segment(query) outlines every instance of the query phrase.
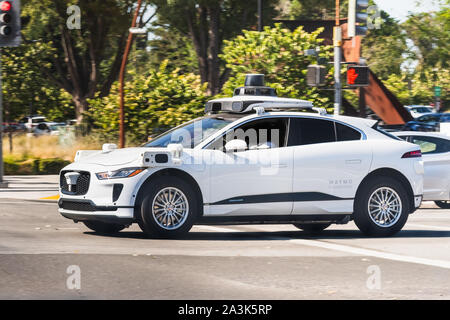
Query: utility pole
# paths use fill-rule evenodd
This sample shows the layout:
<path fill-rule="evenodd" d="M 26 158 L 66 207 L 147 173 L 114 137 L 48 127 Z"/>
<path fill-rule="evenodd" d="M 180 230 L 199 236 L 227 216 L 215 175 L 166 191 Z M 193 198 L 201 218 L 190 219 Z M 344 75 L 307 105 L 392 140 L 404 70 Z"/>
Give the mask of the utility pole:
<path fill-rule="evenodd" d="M 262 14 L 263 16 L 262 0 L 258 0 L 258 9 L 257 7 L 258 15 L 258 30 L 260 33 L 263 29 L 263 19 Z"/>
<path fill-rule="evenodd" d="M 6 188 L 8 187 L 8 183 L 3 180 L 4 171 L 3 160 L 3 106 L 2 108 L 3 103 L 2 98 L 3 100 L 2 89 L 2 79 L 1 58 L 1 47 L 0 50 L 0 188 Z"/>
<path fill-rule="evenodd" d="M 119 77 L 119 96 L 120 94 L 119 103 L 120 107 L 119 116 L 120 121 L 119 126 L 119 144 L 120 148 L 125 148 L 125 139 L 124 116 L 124 78 L 126 66 L 127 61 L 132 42 L 133 32 L 130 30 L 127 41 L 126 46 L 123 57 Z M 137 19 L 141 5 L 142 0 L 138 0 L 137 6 L 132 22 L 131 28 L 135 28 Z"/>
<path fill-rule="evenodd" d="M 340 14 L 339 9 L 340 5 L 340 1 L 336 0 L 336 6 L 335 10 L 336 14 L 335 22 L 335 26 L 333 30 L 334 59 L 334 78 L 335 82 L 334 87 L 335 91 L 334 112 L 335 115 L 339 115 L 341 107 L 342 101 L 342 93 L 341 74 L 340 76 L 341 70 L 341 53 L 342 33 L 340 25 Z"/>

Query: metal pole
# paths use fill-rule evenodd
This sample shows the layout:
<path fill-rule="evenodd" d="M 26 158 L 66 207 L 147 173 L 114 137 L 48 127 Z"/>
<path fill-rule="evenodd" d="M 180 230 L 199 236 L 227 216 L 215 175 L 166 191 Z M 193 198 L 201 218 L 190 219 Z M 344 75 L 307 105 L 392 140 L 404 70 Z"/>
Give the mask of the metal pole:
<path fill-rule="evenodd" d="M 3 179 L 4 172 L 3 159 L 3 109 L 3 105 L 2 84 L 2 79 L 1 58 L 1 47 L 0 49 L 0 188 L 7 188 L 8 186 L 7 181 L 6 183 Z"/>
<path fill-rule="evenodd" d="M 263 19 L 262 15 L 263 13 L 262 4 L 262 0 L 258 0 L 258 30 L 260 33 L 263 29 Z"/>
<path fill-rule="evenodd" d="M 333 31 L 334 53 L 334 78 L 335 82 L 334 87 L 335 91 L 334 114 L 339 116 L 342 103 L 342 92 L 341 75 L 340 77 L 341 69 L 341 48 L 340 48 L 342 40 L 342 35 L 339 18 L 339 0 L 336 0 L 336 18 L 335 22 L 336 26 L 335 26 Z"/>
<path fill-rule="evenodd" d="M 129 33 L 122 61 L 119 77 L 119 93 L 120 97 L 119 102 L 120 106 L 119 119 L 120 117 L 119 130 L 119 142 L 120 148 L 125 148 L 125 139 L 124 116 L 124 77 L 127 60 L 132 42 L 133 34 L 134 33 L 130 32 Z M 135 27 L 142 0 L 139 0 L 137 6 L 132 22 L 131 28 Z"/>

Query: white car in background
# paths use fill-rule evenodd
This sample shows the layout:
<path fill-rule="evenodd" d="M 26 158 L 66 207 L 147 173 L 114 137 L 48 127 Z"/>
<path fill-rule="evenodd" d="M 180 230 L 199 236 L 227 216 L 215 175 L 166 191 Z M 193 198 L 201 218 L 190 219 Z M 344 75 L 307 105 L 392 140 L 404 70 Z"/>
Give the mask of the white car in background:
<path fill-rule="evenodd" d="M 38 124 L 33 128 L 33 134 L 36 136 L 48 135 L 57 136 L 61 133 L 59 129 L 65 127 L 66 125 L 65 123 L 47 122 L 43 122 Z"/>
<path fill-rule="evenodd" d="M 333 223 L 344 224 L 353 219 L 364 235 L 389 236 L 401 230 L 410 214 L 421 205 L 423 184 L 423 166 L 419 148 L 378 129 L 375 120 L 329 115 L 323 110 L 313 108 L 312 103 L 304 100 L 278 98 L 272 88 L 264 87 L 259 75 L 246 80 L 247 86 L 236 89 L 234 97 L 212 100 L 206 104 L 206 116 L 186 123 L 165 133 L 139 148 L 118 149 L 112 144 L 105 144 L 102 150 L 78 150 L 75 162 L 62 169 L 60 176 L 60 190 L 59 211 L 63 216 L 76 222 L 80 221 L 94 231 L 108 233 L 118 232 L 133 223 L 138 223 L 143 231 L 153 237 L 176 237 L 188 232 L 194 224 L 292 223 L 299 228 L 309 232 L 321 231 Z"/>
<path fill-rule="evenodd" d="M 405 106 L 405 107 L 409 112 L 413 118 L 417 118 L 423 115 L 431 113 L 435 113 L 434 112 L 433 108 L 429 106 L 417 105 L 413 105 L 411 106 Z"/>
<path fill-rule="evenodd" d="M 442 135 L 437 133 L 427 132 L 405 131 L 401 132 L 395 132 L 394 134 L 402 139 L 420 146 L 423 159 L 425 172 L 424 179 L 424 200 L 433 201 L 441 208 L 450 209 L 450 136 Z"/>
<path fill-rule="evenodd" d="M 18 121 L 20 122 L 19 123 L 24 125 L 27 130 L 30 131 L 40 123 L 48 122 L 44 116 L 36 115 L 32 115 L 34 116 L 27 116 Z"/>

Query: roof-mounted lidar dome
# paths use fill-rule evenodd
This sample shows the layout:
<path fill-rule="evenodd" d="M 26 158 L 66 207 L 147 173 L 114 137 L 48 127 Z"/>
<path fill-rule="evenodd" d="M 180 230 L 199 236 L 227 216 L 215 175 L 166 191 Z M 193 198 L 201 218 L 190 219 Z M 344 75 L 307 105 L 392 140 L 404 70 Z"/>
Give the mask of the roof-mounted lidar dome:
<path fill-rule="evenodd" d="M 207 102 L 205 108 L 205 113 L 209 114 L 221 112 L 236 113 L 246 114 L 244 113 L 254 112 L 253 107 L 262 105 L 263 103 L 264 107 L 273 109 L 277 107 L 292 107 L 290 108 L 301 107 L 312 108 L 312 103 L 308 101 L 289 98 L 283 98 L 277 97 L 276 90 L 272 88 L 265 86 L 264 78 L 264 74 L 247 74 L 245 78 L 245 85 L 235 89 L 233 97 L 215 99 Z"/>
<path fill-rule="evenodd" d="M 276 90 L 272 88 L 265 86 L 264 74 L 246 74 L 245 80 L 244 87 L 239 87 L 234 90 L 234 96 L 244 95 L 259 96 L 277 96 Z"/>

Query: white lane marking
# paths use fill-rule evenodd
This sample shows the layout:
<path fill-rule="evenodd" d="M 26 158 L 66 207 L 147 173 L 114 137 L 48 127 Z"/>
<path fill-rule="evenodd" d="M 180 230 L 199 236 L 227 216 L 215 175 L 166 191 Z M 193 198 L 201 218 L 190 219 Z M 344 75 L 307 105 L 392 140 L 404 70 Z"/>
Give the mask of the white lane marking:
<path fill-rule="evenodd" d="M 350 246 L 314 240 L 300 239 L 290 239 L 289 242 L 304 245 L 318 247 L 333 250 L 365 256 L 369 256 L 396 261 L 412 263 L 419 264 L 448 269 L 450 269 L 450 261 L 436 260 L 432 259 L 422 258 L 411 256 L 407 256 L 391 253 L 384 252 L 368 249 L 358 248 Z"/>
<path fill-rule="evenodd" d="M 201 225 L 197 225 L 193 227 L 196 228 L 212 231 L 210 232 L 241 232 L 243 231 L 239 230 L 231 228 L 227 228 L 212 226 Z"/>
<path fill-rule="evenodd" d="M 437 226 L 421 224 L 411 223 L 407 223 L 406 226 L 409 227 L 429 228 L 430 228 L 438 230 L 446 231 L 450 231 L 450 227 L 444 226 Z"/>
<path fill-rule="evenodd" d="M 317 247 L 337 251 L 358 255 L 369 256 L 396 261 L 412 263 L 425 265 L 443 268 L 450 269 L 450 261 L 436 260 L 432 259 L 422 258 L 412 256 L 408 256 L 391 253 L 384 252 L 368 249 L 358 248 L 350 246 L 337 244 L 318 240 L 298 239 L 292 239 L 285 237 L 273 237 L 270 239 L 279 240 L 285 240 L 289 242 L 306 246 Z M 231 232 L 236 232 L 240 230 L 230 228 L 226 231 Z M 214 230 L 212 229 L 217 227 L 203 226 L 207 229 Z M 258 229 L 259 232 L 264 232 L 264 230 Z M 221 229 L 226 229 L 224 228 L 218 228 Z"/>

